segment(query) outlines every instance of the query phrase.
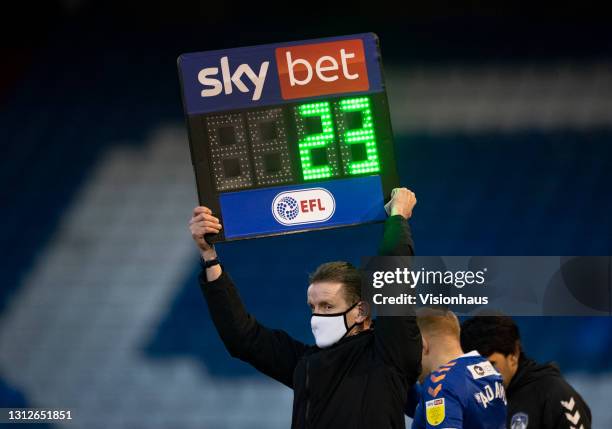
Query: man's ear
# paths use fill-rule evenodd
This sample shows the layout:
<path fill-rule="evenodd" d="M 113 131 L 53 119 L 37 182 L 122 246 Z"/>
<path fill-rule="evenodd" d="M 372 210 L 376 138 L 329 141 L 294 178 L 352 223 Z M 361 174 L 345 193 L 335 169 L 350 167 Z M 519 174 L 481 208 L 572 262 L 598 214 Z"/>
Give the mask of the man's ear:
<path fill-rule="evenodd" d="M 358 310 L 358 314 L 356 318 L 356 322 L 358 323 L 362 323 L 364 321 L 369 317 L 370 313 L 370 308 L 368 302 L 364 301 L 360 301 L 360 302 L 357 306 Z"/>
<path fill-rule="evenodd" d="M 429 353 L 429 344 L 425 336 L 422 335 L 422 344 L 423 354 L 426 355 Z"/>
<path fill-rule="evenodd" d="M 514 365 L 518 365 L 518 363 L 520 355 L 521 348 L 520 346 L 520 342 L 517 340 L 515 343 L 514 349 L 513 353 L 509 356 L 510 362 Z"/>

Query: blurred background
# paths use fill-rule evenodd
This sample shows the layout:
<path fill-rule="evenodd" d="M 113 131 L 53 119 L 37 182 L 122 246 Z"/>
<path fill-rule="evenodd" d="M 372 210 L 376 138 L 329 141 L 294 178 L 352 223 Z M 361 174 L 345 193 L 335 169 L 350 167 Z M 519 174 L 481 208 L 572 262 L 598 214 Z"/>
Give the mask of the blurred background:
<path fill-rule="evenodd" d="M 207 2 L 138 3 L 67 0 L 22 3 L 19 10 L 4 15 L 0 77 L 0 253 L 0 407 L 30 406 L 73 410 L 74 428 L 285 428 L 290 426 L 292 392 L 228 356 L 214 329 L 197 285 L 198 257 L 187 227 L 196 196 L 176 69 L 176 58 L 180 53 L 373 31 L 380 36 L 396 140 L 397 161 L 403 184 L 416 191 L 419 201 L 412 223 L 418 253 L 433 255 L 610 255 L 612 251 L 612 34 L 609 16 L 576 4 L 544 8 L 472 2 L 398 7 L 392 3 L 356 1 L 346 5 L 327 2 L 262 4 Z M 251 312 L 265 324 L 281 328 L 310 343 L 309 310 L 305 304 L 306 275 L 322 262 L 343 259 L 358 263 L 360 256 L 375 254 L 382 225 L 365 226 L 218 245 L 218 250 Z M 608 318 L 527 318 L 519 320 L 526 352 L 539 361 L 556 361 L 591 406 L 595 428 L 612 428 L 612 321 Z"/>

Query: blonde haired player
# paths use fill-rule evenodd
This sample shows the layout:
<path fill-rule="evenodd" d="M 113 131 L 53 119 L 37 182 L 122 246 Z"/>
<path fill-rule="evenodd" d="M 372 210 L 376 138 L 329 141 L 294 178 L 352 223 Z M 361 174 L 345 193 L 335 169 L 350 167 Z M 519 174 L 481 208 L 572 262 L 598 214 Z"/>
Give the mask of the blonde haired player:
<path fill-rule="evenodd" d="M 421 308 L 417 313 L 417 321 L 422 337 L 422 367 L 420 397 L 414 413 L 413 429 L 435 428 L 440 429 L 504 429 L 506 418 L 506 400 L 502 377 L 488 361 L 475 351 L 464 353 L 460 344 L 460 326 L 456 315 L 447 309 Z"/>

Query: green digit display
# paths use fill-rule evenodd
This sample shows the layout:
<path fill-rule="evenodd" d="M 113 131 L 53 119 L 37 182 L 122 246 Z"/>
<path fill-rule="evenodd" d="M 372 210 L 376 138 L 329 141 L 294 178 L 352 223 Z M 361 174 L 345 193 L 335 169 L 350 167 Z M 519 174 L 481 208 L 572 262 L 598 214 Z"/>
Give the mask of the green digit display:
<path fill-rule="evenodd" d="M 296 121 L 298 137 L 298 145 L 304 180 L 315 180 L 338 176 L 339 172 L 336 150 L 333 143 L 335 139 L 330 102 L 316 102 L 296 106 Z"/>
<path fill-rule="evenodd" d="M 340 144 L 340 150 L 344 168 L 344 174 L 356 175 L 379 172 L 380 167 L 374 125 L 369 97 L 358 97 L 340 100 L 335 107 Z"/>

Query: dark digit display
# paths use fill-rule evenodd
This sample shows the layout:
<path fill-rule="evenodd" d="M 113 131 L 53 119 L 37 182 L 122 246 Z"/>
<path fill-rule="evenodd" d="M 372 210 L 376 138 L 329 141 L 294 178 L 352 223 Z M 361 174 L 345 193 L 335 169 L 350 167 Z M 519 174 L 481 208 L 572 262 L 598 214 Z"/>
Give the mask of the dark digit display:
<path fill-rule="evenodd" d="M 278 107 L 265 110 L 246 112 L 254 164 L 255 178 L 257 185 L 278 185 L 294 181 L 287 135 L 282 108 Z"/>
<path fill-rule="evenodd" d="M 248 141 L 243 116 L 239 113 L 231 113 L 227 114 L 208 116 L 205 121 L 207 126 L 210 152 L 216 187 L 219 191 L 248 188 L 253 186 L 251 162 L 248 150 Z"/>

